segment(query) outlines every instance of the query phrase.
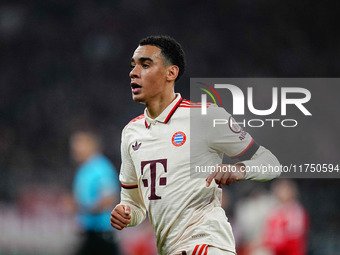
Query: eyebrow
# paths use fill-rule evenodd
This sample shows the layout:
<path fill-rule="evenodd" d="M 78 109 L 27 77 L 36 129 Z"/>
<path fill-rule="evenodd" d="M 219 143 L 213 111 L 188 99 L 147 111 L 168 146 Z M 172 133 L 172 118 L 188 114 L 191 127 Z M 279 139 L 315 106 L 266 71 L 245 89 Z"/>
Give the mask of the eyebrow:
<path fill-rule="evenodd" d="M 148 61 L 153 62 L 153 60 L 151 58 L 147 57 L 142 57 L 138 59 L 138 62 L 143 62 Z M 134 58 L 131 58 L 131 63 L 135 62 Z"/>

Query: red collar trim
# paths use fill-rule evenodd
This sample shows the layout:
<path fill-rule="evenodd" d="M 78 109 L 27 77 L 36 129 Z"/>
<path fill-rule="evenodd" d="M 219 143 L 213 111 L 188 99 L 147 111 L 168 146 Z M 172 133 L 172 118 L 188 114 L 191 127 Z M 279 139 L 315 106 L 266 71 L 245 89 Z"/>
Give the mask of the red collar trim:
<path fill-rule="evenodd" d="M 174 99 L 177 101 L 170 104 L 176 103 L 172 106 L 172 107 L 170 111 L 168 109 L 169 107 L 161 113 L 161 115 L 156 118 L 155 121 L 160 122 L 165 124 L 168 123 L 172 116 L 180 105 L 182 103 L 183 99 L 180 95 L 179 93 L 176 93 L 178 98 Z M 146 128 L 150 128 L 151 121 L 152 121 L 148 116 L 145 108 L 145 114 L 144 112 L 145 120 L 145 126 Z M 166 113 L 166 112 L 169 114 L 165 115 Z M 164 115 L 167 117 L 163 117 Z"/>
<path fill-rule="evenodd" d="M 167 123 L 170 119 L 179 106 L 180 104 L 183 100 L 183 98 L 181 98 L 176 104 L 170 112 L 164 122 L 165 123 Z"/>

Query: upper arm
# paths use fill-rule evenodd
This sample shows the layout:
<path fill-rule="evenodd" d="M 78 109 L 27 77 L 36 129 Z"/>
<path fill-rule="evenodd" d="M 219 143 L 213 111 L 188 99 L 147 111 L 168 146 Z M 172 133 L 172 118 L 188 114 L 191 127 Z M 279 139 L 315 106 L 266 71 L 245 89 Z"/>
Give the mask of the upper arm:
<path fill-rule="evenodd" d="M 228 157 L 233 158 L 238 158 L 241 160 L 246 160 L 251 158 L 255 154 L 259 147 L 259 146 L 251 136 L 251 135 L 242 129 L 240 125 L 238 125 L 235 119 L 224 109 L 220 107 L 218 108 L 214 107 L 214 110 L 206 121 L 210 122 L 208 127 L 210 130 L 206 133 L 208 134 L 207 138 L 208 146 L 213 149 L 217 151 L 225 153 Z M 215 127 L 214 122 L 215 119 L 224 120 L 219 122 L 215 121 Z"/>
<path fill-rule="evenodd" d="M 122 187 L 128 188 L 137 187 L 138 185 L 138 180 L 134 164 L 133 163 L 129 150 L 129 145 L 127 141 L 127 137 L 125 137 L 126 128 L 125 128 L 122 133 L 121 148 L 121 161 L 122 161 L 120 170 L 119 179 L 121 183 Z"/>

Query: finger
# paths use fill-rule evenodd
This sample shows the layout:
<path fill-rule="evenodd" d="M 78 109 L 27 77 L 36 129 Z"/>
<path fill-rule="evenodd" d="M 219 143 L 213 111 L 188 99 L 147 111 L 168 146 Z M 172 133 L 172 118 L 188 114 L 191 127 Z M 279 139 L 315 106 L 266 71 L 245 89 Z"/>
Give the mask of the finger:
<path fill-rule="evenodd" d="M 114 220 L 116 219 L 111 218 L 111 219 L 110 223 L 112 227 L 114 227 L 118 229 L 117 225 L 118 226 L 120 227 L 118 228 L 123 228 L 123 224 L 119 223 L 119 224 Z"/>
<path fill-rule="evenodd" d="M 124 228 L 119 225 L 114 223 L 110 223 L 112 224 L 110 225 L 118 230 L 122 230 Z"/>
<path fill-rule="evenodd" d="M 131 222 L 130 220 L 122 221 L 121 220 L 117 218 L 111 217 L 111 223 L 115 223 L 123 227 L 125 227 Z"/>
<path fill-rule="evenodd" d="M 231 173 L 229 172 L 224 172 L 222 176 L 221 175 L 220 184 L 226 184 L 229 179 L 231 175 Z"/>
<path fill-rule="evenodd" d="M 228 171 L 227 173 L 223 172 L 219 172 L 218 175 L 217 173 L 214 179 L 217 184 L 225 184 L 226 181 L 229 175 Z"/>
<path fill-rule="evenodd" d="M 229 186 L 230 185 L 235 181 L 237 181 L 237 176 L 234 175 L 236 174 L 231 174 L 227 180 L 225 184 Z"/>
<path fill-rule="evenodd" d="M 225 184 L 229 186 L 230 185 L 235 181 L 237 180 L 233 178 L 228 178 Z"/>
<path fill-rule="evenodd" d="M 230 176 L 226 183 L 228 185 L 232 184 L 233 182 L 242 180 L 245 174 L 244 172 L 232 172 L 230 175 Z"/>
<path fill-rule="evenodd" d="M 209 187 L 211 183 L 215 176 L 216 176 L 217 172 L 214 172 L 210 173 L 210 174 L 206 179 L 206 187 Z"/>
<path fill-rule="evenodd" d="M 212 178 L 207 178 L 206 181 L 206 187 L 209 187 L 212 181 Z"/>
<path fill-rule="evenodd" d="M 131 218 L 130 214 L 126 214 L 125 211 L 125 206 L 123 205 L 118 208 L 118 206 L 115 211 L 117 213 L 124 218 L 129 219 Z"/>
<path fill-rule="evenodd" d="M 118 205 L 111 211 L 111 215 L 113 215 L 113 214 L 122 210 L 124 210 L 123 207 L 123 205 Z"/>
<path fill-rule="evenodd" d="M 214 179 L 216 183 L 216 184 L 220 184 L 221 180 L 221 178 L 217 175 Z"/>
<path fill-rule="evenodd" d="M 230 174 L 229 171 L 229 165 L 227 164 L 219 164 L 216 172 L 215 173 L 214 179 L 217 184 L 225 184 Z"/>
<path fill-rule="evenodd" d="M 126 222 L 121 222 L 119 219 L 111 217 L 111 225 L 115 224 L 116 225 L 120 226 L 122 228 L 126 227 L 130 222 L 130 220 Z"/>
<path fill-rule="evenodd" d="M 130 222 L 131 216 L 127 216 L 124 214 L 122 215 L 116 212 L 110 217 L 117 220 L 125 224 L 128 224 Z"/>
<path fill-rule="evenodd" d="M 131 208 L 127 205 L 124 206 L 124 211 L 126 215 L 130 215 L 131 211 Z"/>

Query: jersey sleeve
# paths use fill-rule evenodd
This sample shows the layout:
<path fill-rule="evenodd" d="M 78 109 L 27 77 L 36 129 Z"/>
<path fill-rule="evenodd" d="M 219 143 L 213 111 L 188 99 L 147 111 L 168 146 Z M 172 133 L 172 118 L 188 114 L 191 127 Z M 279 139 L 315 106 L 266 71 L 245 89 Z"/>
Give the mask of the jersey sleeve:
<path fill-rule="evenodd" d="M 237 122 L 225 109 L 221 107 L 211 106 L 210 113 L 207 119 L 205 124 L 208 130 L 206 131 L 208 146 L 212 149 L 221 152 L 225 153 L 228 157 L 233 158 L 237 158 L 241 160 L 246 160 L 251 159 L 258 149 L 259 145 L 253 139 L 250 134 L 243 130 Z"/>
<path fill-rule="evenodd" d="M 119 205 L 128 205 L 131 209 L 131 223 L 127 226 L 130 227 L 135 226 L 141 223 L 145 219 L 146 215 L 146 208 L 139 190 L 138 185 L 138 179 L 132 159 L 129 152 L 129 146 L 127 142 L 126 132 L 126 128 L 122 131 L 121 154 L 121 158 L 122 162 L 121 166 L 119 179 L 121 183 L 121 200 Z"/>
<path fill-rule="evenodd" d="M 127 189 L 132 188 L 137 188 L 138 186 L 138 179 L 137 177 L 135 168 L 129 152 L 129 146 L 127 142 L 126 132 L 126 128 L 125 127 L 122 133 L 121 146 L 121 162 L 122 160 L 119 178 L 122 187 Z"/>
<path fill-rule="evenodd" d="M 246 172 L 245 179 L 263 181 L 270 180 L 277 177 L 281 174 L 281 167 L 279 162 L 275 156 L 268 150 L 262 146 L 259 146 L 251 136 L 250 134 L 243 130 L 234 118 L 224 109 L 220 107 L 212 107 L 210 115 L 208 119 L 211 125 L 210 132 L 207 132 L 207 140 L 210 148 L 224 153 L 231 158 L 236 158 L 242 161 L 236 164 L 242 164 L 245 168 Z"/>
<path fill-rule="evenodd" d="M 128 205 L 131 209 L 131 221 L 128 227 L 138 226 L 142 221 L 143 222 L 146 217 L 146 208 L 141 195 L 139 191 L 140 190 L 136 188 L 134 189 L 130 189 L 122 188 L 121 193 L 121 201 L 119 205 Z"/>
<path fill-rule="evenodd" d="M 245 179 L 261 181 L 266 181 L 280 176 L 282 168 L 277 158 L 267 149 L 261 146 L 259 148 L 250 160 L 246 160 L 241 163 L 245 166 L 246 174 L 244 178 Z"/>

